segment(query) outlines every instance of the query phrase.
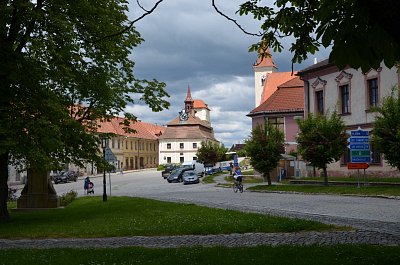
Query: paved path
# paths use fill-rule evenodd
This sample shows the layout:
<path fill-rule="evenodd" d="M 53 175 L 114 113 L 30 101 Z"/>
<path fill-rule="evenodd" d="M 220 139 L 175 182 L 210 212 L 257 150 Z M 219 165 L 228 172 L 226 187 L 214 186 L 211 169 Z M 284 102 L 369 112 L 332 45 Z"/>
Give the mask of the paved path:
<path fill-rule="evenodd" d="M 330 213 L 324 213 L 323 209 L 318 209 L 318 214 L 312 212 L 283 209 L 269 207 L 263 201 L 257 205 L 254 197 L 260 197 L 255 194 L 245 193 L 227 197 L 218 196 L 227 189 L 220 188 L 204 197 L 204 191 L 198 192 L 187 189 L 196 188 L 209 190 L 210 186 L 205 185 L 186 187 L 179 191 L 177 197 L 175 190 L 182 189 L 181 185 L 172 186 L 168 185 L 160 187 L 165 191 L 155 190 L 149 193 L 143 193 L 144 197 L 170 201 L 189 203 L 224 209 L 231 209 L 248 212 L 252 212 L 319 221 L 324 223 L 349 226 L 356 228 L 356 231 L 316 232 L 284 233 L 259 233 L 237 234 L 211 235 L 158 236 L 148 237 L 139 236 L 135 237 L 93 238 L 80 239 L 74 238 L 58 239 L 12 240 L 0 239 L 0 249 L 19 248 L 46 248 L 69 247 L 113 247 L 138 246 L 159 248 L 174 247 L 207 246 L 225 246 L 232 247 L 266 245 L 284 245 L 291 244 L 308 245 L 312 244 L 321 245 L 349 244 L 400 245 L 400 226 L 395 214 L 390 220 L 377 220 L 373 218 L 359 219 L 355 217 L 344 217 Z M 135 188 L 140 189 L 137 180 L 134 186 L 127 186 L 136 194 L 140 193 Z M 324 196 L 315 196 L 316 200 L 325 200 L 321 203 L 322 207 L 327 200 Z M 259 194 L 266 201 L 273 199 L 265 194 Z M 381 203 L 389 203 L 386 198 Z M 122 195 L 132 196 L 131 192 Z M 174 192 L 167 189 L 172 187 Z M 222 179 L 216 180 L 223 183 Z M 400 209 L 392 209 L 397 212 Z M 116 186 L 122 189 L 123 186 Z M 298 198 L 296 196 L 289 197 Z"/>
<path fill-rule="evenodd" d="M 222 246 L 231 247 L 267 245 L 269 246 L 298 244 L 299 245 L 324 245 L 347 244 L 364 244 L 400 246 L 400 237 L 391 235 L 365 231 L 339 231 L 337 232 L 313 232 L 291 233 L 258 233 L 236 234 L 210 235 L 199 236 L 193 235 L 180 236 L 130 237 L 98 238 L 94 238 L 78 239 L 74 238 L 70 239 L 51 239 L 29 240 L 25 239 L 17 240 L 10 240 L 0 239 L 0 249 L 23 248 L 86 248 L 91 248 L 95 247 L 102 248 L 125 247 L 130 246 L 139 246 L 153 248 L 169 248 L 199 246 Z"/>

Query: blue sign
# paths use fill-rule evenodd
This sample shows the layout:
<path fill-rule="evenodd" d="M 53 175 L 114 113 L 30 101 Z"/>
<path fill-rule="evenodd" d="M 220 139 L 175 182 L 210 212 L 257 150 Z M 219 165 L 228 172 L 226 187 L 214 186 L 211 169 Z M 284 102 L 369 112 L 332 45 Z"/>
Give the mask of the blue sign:
<path fill-rule="evenodd" d="M 368 150 L 370 149 L 370 145 L 368 144 L 350 144 L 349 147 L 351 150 Z"/>
<path fill-rule="evenodd" d="M 368 143 L 369 141 L 369 137 L 352 137 L 347 140 L 351 143 Z"/>
<path fill-rule="evenodd" d="M 351 131 L 351 136 L 369 136 L 369 131 L 361 130 L 354 130 L 356 131 Z"/>
<path fill-rule="evenodd" d="M 348 140 L 349 143 L 348 148 L 352 151 L 351 154 L 351 162 L 354 163 L 370 163 L 371 161 L 370 152 L 369 135 L 369 131 L 363 130 L 359 127 L 358 130 L 351 131 L 350 133 L 351 137 Z"/>
<path fill-rule="evenodd" d="M 351 160 L 352 163 L 367 163 L 371 162 L 371 158 L 368 156 L 369 157 L 363 156 L 365 157 L 359 156 L 361 157 L 352 157 Z"/>

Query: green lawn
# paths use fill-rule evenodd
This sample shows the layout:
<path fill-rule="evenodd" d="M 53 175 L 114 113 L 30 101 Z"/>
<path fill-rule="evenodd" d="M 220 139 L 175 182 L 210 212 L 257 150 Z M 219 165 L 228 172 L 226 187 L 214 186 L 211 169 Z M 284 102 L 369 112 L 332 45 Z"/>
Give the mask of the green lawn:
<path fill-rule="evenodd" d="M 266 185 L 259 185 L 252 187 L 248 188 L 248 190 L 257 191 L 281 191 L 300 192 L 305 193 L 328 194 L 349 194 L 364 195 L 377 196 L 381 195 L 388 196 L 400 196 L 400 187 L 369 186 L 364 187 L 361 183 L 360 189 L 354 186 L 334 186 L 312 185 L 302 185 L 298 184 L 294 185 L 287 185 L 274 185 L 270 186 Z"/>
<path fill-rule="evenodd" d="M 400 247 L 389 247 L 362 245 L 339 245 L 335 246 L 291 246 L 239 248 L 209 247 L 180 248 L 172 249 L 154 249 L 134 247 L 130 248 L 90 249 L 40 249 L 0 250 L 0 264 L 14 265 L 27 264 L 47 264 L 51 265 L 64 264 L 68 265 L 79 264 L 161 264 L 187 265 L 216 264 L 222 265 L 227 264 L 247 264 L 314 265 L 351 265 L 355 264 L 360 265 L 369 264 L 389 265 L 400 264 Z"/>
<path fill-rule="evenodd" d="M 366 180 L 368 182 L 383 182 L 396 183 L 400 183 L 400 178 L 390 178 L 372 177 L 367 177 Z M 340 181 L 357 182 L 358 178 L 356 176 L 352 176 L 350 177 L 330 177 L 329 176 L 328 181 Z M 325 180 L 321 177 L 302 177 L 295 180 L 303 180 L 321 181 Z M 360 183 L 364 183 L 364 178 L 361 172 L 360 173 L 360 177 L 359 179 Z M 291 180 L 284 180 L 288 182 Z"/>
<path fill-rule="evenodd" d="M 104 203 L 100 197 L 83 197 L 74 201 L 64 209 L 57 209 L 41 211 L 11 211 L 11 221 L 0 225 L 0 238 L 45 238 L 78 237 L 82 238 L 93 237 L 136 236 L 177 235 L 194 234 L 192 235 L 264 232 L 288 232 L 318 230 L 326 230 L 339 229 L 332 226 L 310 221 L 277 217 L 251 213 L 244 213 L 237 211 L 216 209 L 188 204 L 180 204 L 139 198 L 121 197 L 110 197 L 108 201 Z"/>

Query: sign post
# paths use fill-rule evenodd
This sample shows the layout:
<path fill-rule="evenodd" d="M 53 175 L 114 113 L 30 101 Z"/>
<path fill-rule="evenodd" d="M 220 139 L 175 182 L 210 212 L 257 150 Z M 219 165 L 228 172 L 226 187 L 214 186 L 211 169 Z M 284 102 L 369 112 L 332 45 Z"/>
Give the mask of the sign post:
<path fill-rule="evenodd" d="M 364 170 L 364 187 L 366 184 L 365 169 L 369 168 L 369 164 L 371 161 L 370 149 L 369 138 L 369 131 L 363 130 L 360 127 L 356 130 L 349 131 L 351 136 L 348 140 L 349 144 L 348 147 L 350 150 L 351 163 L 348 163 L 348 169 L 357 169 L 358 173 L 357 175 L 358 183 L 358 188 L 360 187 L 359 174 L 359 170 L 362 169 Z"/>
<path fill-rule="evenodd" d="M 117 160 L 111 149 L 108 147 L 106 147 L 105 150 L 105 160 L 110 163 L 110 162 L 114 163 L 114 161 L 118 161 Z M 109 193 L 111 197 L 111 181 L 110 170 L 109 172 Z"/>

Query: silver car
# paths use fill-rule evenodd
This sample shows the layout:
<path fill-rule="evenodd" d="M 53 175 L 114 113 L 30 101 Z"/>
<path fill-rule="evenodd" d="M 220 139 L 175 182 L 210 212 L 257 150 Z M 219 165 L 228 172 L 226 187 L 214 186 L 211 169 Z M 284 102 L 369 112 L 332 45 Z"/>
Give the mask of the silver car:
<path fill-rule="evenodd" d="M 188 171 L 185 171 L 183 175 L 183 185 L 190 184 L 195 183 L 193 184 L 199 183 L 199 178 L 196 172 L 197 171 L 192 170 Z"/>

